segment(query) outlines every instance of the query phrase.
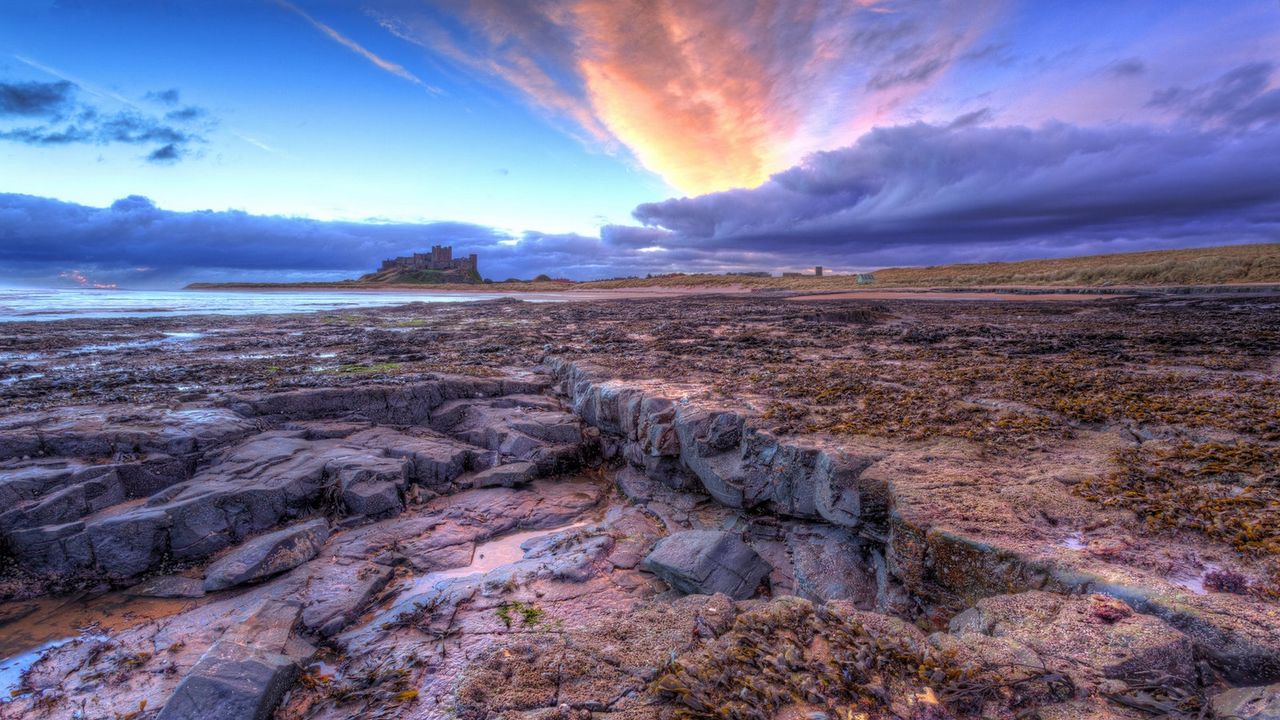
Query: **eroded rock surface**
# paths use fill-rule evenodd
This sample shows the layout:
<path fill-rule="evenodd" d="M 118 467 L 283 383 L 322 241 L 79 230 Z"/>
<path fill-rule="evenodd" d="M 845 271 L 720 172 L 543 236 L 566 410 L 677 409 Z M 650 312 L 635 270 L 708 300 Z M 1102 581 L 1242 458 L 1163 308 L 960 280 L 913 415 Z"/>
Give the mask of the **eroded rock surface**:
<path fill-rule="evenodd" d="M 157 720 L 263 720 L 270 717 L 281 698 L 291 685 L 298 669 L 296 660 L 286 655 L 287 643 L 297 621 L 299 608 L 296 604 L 267 602 L 254 612 L 242 626 L 230 630 L 210 647 L 178 685 L 157 716 Z"/>
<path fill-rule="evenodd" d="M 206 592 L 213 592 L 270 577 L 298 566 L 316 556 L 329 534 L 328 521 L 319 519 L 289 527 L 253 538 L 210 564 L 205 571 L 203 587 Z"/>
<path fill-rule="evenodd" d="M 1260 687 L 1236 688 L 1222 692 L 1212 699 L 1212 707 L 1214 712 L 1221 717 L 1243 720 L 1280 720 L 1280 684 Z"/>
<path fill-rule="evenodd" d="M 1151 496 L 1141 518 L 1113 494 L 1150 468 L 1130 463 L 1118 481 L 1116 458 L 1154 445 L 1206 479 L 1188 492 L 1214 493 L 1259 477 L 1275 441 L 1258 410 L 1275 392 L 1264 378 L 1278 366 L 1265 301 L 1129 301 L 972 307 L 928 302 L 872 313 L 873 324 L 831 323 L 782 299 L 755 297 L 536 308 L 515 303 L 266 320 L 228 319 L 174 364 L 161 349 L 99 354 L 105 369 L 90 386 L 74 364 L 81 323 L 45 334 L 52 379 L 0 390 L 13 407 L 0 415 L 0 536 L 8 563 L 0 592 L 27 595 L 47 588 L 90 589 L 90 595 L 0 606 L 0 643 L 28 617 L 41 633 L 17 649 L 35 654 L 2 713 L 7 717 L 182 717 L 225 700 L 241 717 L 316 718 L 385 717 L 816 717 L 855 708 L 869 717 L 1194 717 L 1209 704 L 1267 713 L 1267 684 L 1280 677 L 1280 617 L 1268 584 L 1267 527 L 1237 542 L 1211 528 L 1160 530 L 1168 500 Z M 295 528 L 325 526 L 274 563 L 272 549 Z M 101 611 L 93 598 L 113 584 L 137 609 Z M 44 629 L 58 602 L 76 608 L 76 624 Z"/>
<path fill-rule="evenodd" d="M 721 593 L 738 600 L 753 596 L 759 584 L 769 573 L 771 568 L 751 547 L 735 536 L 726 532 L 689 530 L 672 534 L 659 541 L 644 561 L 644 567 L 661 577 L 676 589 L 684 593 L 713 594 Z"/>

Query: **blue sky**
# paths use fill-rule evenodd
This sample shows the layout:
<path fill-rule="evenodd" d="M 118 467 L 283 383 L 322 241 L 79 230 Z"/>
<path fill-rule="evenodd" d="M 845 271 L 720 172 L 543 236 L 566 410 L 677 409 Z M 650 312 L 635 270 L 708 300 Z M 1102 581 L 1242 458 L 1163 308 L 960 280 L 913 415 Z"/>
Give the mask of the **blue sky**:
<path fill-rule="evenodd" d="M 295 13 L 271 2 L 183 3 L 129 3 L 106 1 L 59 9 L 40 2 L 0 23 L 0 73 L 10 79 L 47 80 L 62 76 L 101 96 L 97 105 L 123 109 L 119 98 L 152 111 L 146 93 L 178 88 L 182 102 L 205 108 L 217 123 L 192 150 L 192 159 L 165 167 L 141 161 L 135 148 L 75 145 L 56 148 L 0 145 L 5 171 L 4 189 L 102 206 L 128 194 L 145 194 L 167 210 L 240 209 L 253 213 L 297 215 L 323 219 L 461 220 L 515 229 L 536 228 L 554 232 L 596 230 L 602 218 L 623 222 L 636 203 L 671 191 L 659 179 L 621 158 L 584 145 L 493 86 L 445 71 L 421 50 L 385 32 L 354 6 L 318 4 L 313 12 L 374 52 L 401 60 L 440 92 L 431 92 L 381 70 L 322 34 Z"/>
<path fill-rule="evenodd" d="M 353 277 L 383 257 L 443 241 L 481 255 L 481 271 L 494 278 L 550 274 L 586 278 L 675 270 L 790 269 L 819 263 L 843 269 L 1280 239 L 1280 173 L 1258 160 L 1280 147 L 1280 5 L 1270 0 L 1225 3 L 1129 2 L 738 0 L 589 0 L 111 1 L 58 2 L 11 0 L 0 7 L 0 265 L 19 281 L 46 285 L 65 275 L 121 285 L 171 285 L 196 279 Z"/>

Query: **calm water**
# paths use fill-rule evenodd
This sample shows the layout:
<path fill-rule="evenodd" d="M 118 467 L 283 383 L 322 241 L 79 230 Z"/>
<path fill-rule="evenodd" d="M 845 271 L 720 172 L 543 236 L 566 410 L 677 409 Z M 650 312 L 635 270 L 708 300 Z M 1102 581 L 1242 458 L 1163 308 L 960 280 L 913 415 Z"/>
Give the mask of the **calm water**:
<path fill-rule="evenodd" d="M 86 318 L 177 316 L 208 314 L 232 315 L 298 313 L 352 308 L 400 305 L 413 302 L 462 302 L 504 297 L 502 293 L 450 294 L 321 291 L 305 292 L 93 290 L 85 289 L 0 289 L 0 322 Z M 544 301 L 548 298 L 521 296 L 528 300 Z"/>

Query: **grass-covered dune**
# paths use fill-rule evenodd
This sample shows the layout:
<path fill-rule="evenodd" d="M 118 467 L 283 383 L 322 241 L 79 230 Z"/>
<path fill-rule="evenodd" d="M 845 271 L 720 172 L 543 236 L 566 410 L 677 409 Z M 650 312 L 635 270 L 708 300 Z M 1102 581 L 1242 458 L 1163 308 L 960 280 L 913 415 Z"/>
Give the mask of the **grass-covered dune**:
<path fill-rule="evenodd" d="M 1068 288 L 1264 284 L 1280 283 L 1280 242 L 1008 262 L 888 268 L 874 271 L 872 282 L 859 285 L 854 275 L 768 277 L 728 274 L 677 274 L 580 282 L 546 280 L 493 282 L 466 288 L 475 291 L 547 291 L 694 287 L 796 290 L 840 290 L 858 288 L 1064 287 Z M 458 284 L 361 281 L 326 283 L 274 284 L 270 283 L 220 284 L 196 283 L 187 287 L 194 289 L 423 289 L 462 290 Z"/>

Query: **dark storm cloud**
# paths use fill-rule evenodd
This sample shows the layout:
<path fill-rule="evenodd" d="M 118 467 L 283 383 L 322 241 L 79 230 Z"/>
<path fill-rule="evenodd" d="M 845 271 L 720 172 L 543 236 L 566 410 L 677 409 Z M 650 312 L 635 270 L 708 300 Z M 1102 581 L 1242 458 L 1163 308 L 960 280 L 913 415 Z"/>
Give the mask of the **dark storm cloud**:
<path fill-rule="evenodd" d="M 577 279 L 683 272 L 792 269 L 818 264 L 837 269 L 1014 259 L 1218 244 L 1280 240 L 1280 165 L 1259 160 L 1280 156 L 1280 124 L 1081 127 L 1058 123 L 1035 128 L 986 126 L 990 115 L 980 110 L 942 125 L 918 124 L 875 129 L 847 148 L 815 154 L 757 187 L 643 204 L 633 212 L 640 225 L 605 225 L 597 237 L 569 233 L 509 232 L 465 223 L 376 224 L 255 216 L 239 212 L 171 212 L 135 195 L 104 209 L 21 195 L 0 195 L 0 265 L 33 282 L 75 269 L 105 283 L 169 285 L 198 280 L 297 280 L 353 278 L 376 267 L 381 259 L 448 243 L 459 254 L 477 252 L 484 277 L 500 279 L 540 274 Z M 1254 106 L 1267 93 L 1256 93 L 1233 110 Z"/>
<path fill-rule="evenodd" d="M 0 116 L 49 117 L 58 118 L 69 108 L 74 87 L 70 82 L 60 81 L 58 82 L 0 82 Z"/>
<path fill-rule="evenodd" d="M 875 262 L 918 264 L 971 256 L 1032 255 L 1057 248 L 1057 255 L 1083 248 L 1135 248 L 1280 239 L 1280 164 L 1259 162 L 1260 158 L 1280 157 L 1280 127 L 1237 133 L 1191 129 L 1161 130 L 1145 127 L 1083 128 L 1060 123 L 1039 127 L 979 127 L 962 123 L 943 126 L 922 124 L 875 129 L 849 148 L 810 155 L 801 165 L 777 174 L 760 187 L 640 205 L 633 215 L 645 225 L 669 235 L 640 237 L 613 229 L 605 236 L 617 242 L 710 250 L 754 251 L 837 266 Z"/>
<path fill-rule="evenodd" d="M 45 82 L 0 83 L 0 135 L 0 139 L 35 146 L 56 146 L 73 144 L 124 145 L 149 145 L 154 147 L 145 157 L 149 162 L 164 164 L 173 163 L 191 154 L 193 146 L 205 141 L 203 133 L 216 124 L 201 107 L 189 106 L 171 111 L 162 118 L 132 108 L 109 113 L 78 98 L 78 86 L 68 81 Z M 174 105 L 179 101 L 176 89 L 150 94 L 146 98 L 167 105 Z"/>
<path fill-rule="evenodd" d="M 608 230 L 608 240 L 580 234 L 527 232 L 514 235 L 488 227 L 464 223 L 386 224 L 317 221 L 299 218 L 251 215 L 241 212 L 175 212 L 163 210 L 147 198 L 135 195 L 120 199 L 107 208 L 95 208 L 38 197 L 0 193 L 0 266 L 10 271 L 10 280 L 40 284 L 54 282 L 61 273 L 76 270 L 97 282 L 170 287 L 193 281 L 255 280 L 262 281 L 328 280 L 357 277 L 376 268 L 382 259 L 421 251 L 435 244 L 453 245 L 455 254 L 478 253 L 483 276 L 500 280 L 512 277 L 527 279 L 540 273 L 578 279 L 683 271 L 718 271 L 730 266 L 771 269 L 777 262 L 756 252 L 694 247 L 654 250 L 652 240 L 666 238 L 670 233 L 650 228 L 618 227 Z"/>
<path fill-rule="evenodd" d="M 605 225 L 601 230 L 601 238 L 607 245 L 628 248 L 642 248 L 658 246 L 672 237 L 673 232 L 660 228 L 617 225 Z"/>
<path fill-rule="evenodd" d="M 1276 67 L 1272 62 L 1253 62 L 1236 67 L 1211 82 L 1192 87 L 1174 86 L 1155 91 L 1147 106 L 1179 112 L 1188 119 L 1205 122 L 1221 121 L 1234 126 L 1243 127 L 1280 121 L 1280 88 L 1268 90 Z"/>
<path fill-rule="evenodd" d="M 92 269 L 97 277 L 128 282 L 137 268 L 146 268 L 150 281 L 172 283 L 202 279 L 269 275 L 273 277 L 304 276 L 351 277 L 373 269 L 381 259 L 422 249 L 438 243 L 452 244 L 459 252 L 490 247 L 511 237 L 493 229 L 461 223 L 435 223 L 422 225 L 325 222 L 289 217 L 257 216 L 235 211 L 171 212 L 159 208 L 146 197 L 132 196 L 116 201 L 110 208 L 96 208 L 26 195 L 0 194 L 0 265 L 30 279 L 48 278 L 70 268 Z"/>

